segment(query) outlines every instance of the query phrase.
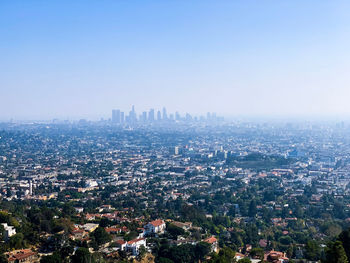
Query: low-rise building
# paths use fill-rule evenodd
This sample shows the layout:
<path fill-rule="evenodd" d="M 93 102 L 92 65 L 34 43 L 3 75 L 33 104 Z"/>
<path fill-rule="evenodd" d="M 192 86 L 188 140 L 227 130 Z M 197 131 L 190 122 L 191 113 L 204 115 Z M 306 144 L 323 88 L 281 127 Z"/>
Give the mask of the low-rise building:
<path fill-rule="evenodd" d="M 5 253 L 5 257 L 6 256 L 9 263 L 27 263 L 38 262 L 38 260 L 37 253 L 36 253 L 29 249 L 24 249 L 20 250 L 17 250 Z"/>
<path fill-rule="evenodd" d="M 130 251 L 135 256 L 139 254 L 140 247 L 143 246 L 146 248 L 146 239 L 144 238 L 137 238 L 139 239 L 134 239 L 130 241 L 127 242 L 126 247 L 127 251 Z"/>
<path fill-rule="evenodd" d="M 7 240 L 12 236 L 16 234 L 16 230 L 14 226 L 10 226 L 6 223 L 4 223 L 0 224 L 4 227 L 4 239 Z"/>
<path fill-rule="evenodd" d="M 214 236 L 210 236 L 212 237 L 207 238 L 204 240 L 203 241 L 211 245 L 211 251 L 213 252 L 217 252 L 218 250 L 218 241 Z"/>
<path fill-rule="evenodd" d="M 144 228 L 145 228 L 145 233 L 146 235 L 153 234 L 160 234 L 164 233 L 166 226 L 165 222 L 162 220 L 160 219 L 149 222 Z"/>

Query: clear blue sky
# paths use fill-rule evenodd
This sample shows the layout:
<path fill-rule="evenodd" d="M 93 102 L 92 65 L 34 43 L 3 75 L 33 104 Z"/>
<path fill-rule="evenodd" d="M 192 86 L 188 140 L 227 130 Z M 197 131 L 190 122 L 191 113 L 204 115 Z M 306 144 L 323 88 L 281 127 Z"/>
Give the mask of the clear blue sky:
<path fill-rule="evenodd" d="M 109 117 L 112 107 L 128 111 L 133 103 L 138 111 L 165 106 L 171 111 L 198 113 L 213 111 L 227 115 L 294 115 L 350 115 L 350 1 L 324 0 L 258 0 L 254 1 L 188 0 L 135 0 L 61 1 L 0 0 L 0 120 L 15 119 L 88 118 Z"/>

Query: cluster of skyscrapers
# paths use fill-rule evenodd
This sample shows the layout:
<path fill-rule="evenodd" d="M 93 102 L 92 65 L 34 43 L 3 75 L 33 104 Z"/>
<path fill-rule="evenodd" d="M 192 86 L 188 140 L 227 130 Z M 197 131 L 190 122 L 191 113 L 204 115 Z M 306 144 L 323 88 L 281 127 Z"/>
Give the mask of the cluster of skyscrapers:
<path fill-rule="evenodd" d="M 169 121 L 216 121 L 223 120 L 222 116 L 217 118 L 216 113 L 210 113 L 208 112 L 206 116 L 194 117 L 188 113 L 183 116 L 180 115 L 179 112 L 172 113 L 168 115 L 167 111 L 164 106 L 162 110 L 155 111 L 155 109 L 151 109 L 147 112 L 148 111 L 144 111 L 138 115 L 135 110 L 135 106 L 132 106 L 131 111 L 126 115 L 122 110 L 116 109 L 112 110 L 112 119 L 111 119 L 113 123 L 121 124 L 126 123 L 128 124 L 139 123 L 166 122 Z"/>

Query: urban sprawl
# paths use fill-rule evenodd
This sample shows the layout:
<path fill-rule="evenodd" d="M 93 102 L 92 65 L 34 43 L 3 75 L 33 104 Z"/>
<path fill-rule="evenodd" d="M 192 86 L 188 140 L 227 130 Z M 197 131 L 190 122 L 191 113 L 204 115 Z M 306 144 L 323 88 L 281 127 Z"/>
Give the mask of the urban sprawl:
<path fill-rule="evenodd" d="M 45 263 L 138 262 L 155 262 L 159 263 L 192 262 L 347 262 L 350 257 L 350 197 L 350 151 L 349 124 L 341 122 L 249 122 L 227 121 L 211 112 L 204 117 L 181 116 L 177 113 L 168 115 L 165 108 L 156 114 L 153 109 L 138 115 L 133 107 L 127 116 L 119 110 L 113 110 L 111 119 L 93 122 L 85 120 L 74 122 L 54 120 L 50 122 L 0 123 L 0 217 L 1 261 L 14 263 L 39 262 Z"/>

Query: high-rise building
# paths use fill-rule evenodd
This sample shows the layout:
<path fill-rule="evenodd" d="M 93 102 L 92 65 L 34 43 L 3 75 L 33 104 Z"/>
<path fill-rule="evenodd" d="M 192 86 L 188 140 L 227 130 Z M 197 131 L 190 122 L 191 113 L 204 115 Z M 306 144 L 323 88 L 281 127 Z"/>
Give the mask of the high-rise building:
<path fill-rule="evenodd" d="M 121 112 L 120 119 L 120 123 L 124 123 L 125 121 L 125 119 L 124 112 Z"/>
<path fill-rule="evenodd" d="M 120 123 L 120 110 L 112 110 L 112 122 L 115 123 Z"/>
<path fill-rule="evenodd" d="M 181 118 L 179 113 L 177 111 L 175 114 L 175 120 L 180 120 L 180 118 Z"/>
<path fill-rule="evenodd" d="M 163 120 L 167 120 L 168 119 L 167 114 L 166 108 L 164 106 L 162 110 L 163 116 L 162 115 L 163 119 Z"/>
<path fill-rule="evenodd" d="M 207 114 L 207 120 L 211 120 L 211 115 L 209 111 Z"/>
<path fill-rule="evenodd" d="M 133 104 L 132 109 L 129 113 L 128 122 L 133 123 L 135 123 L 137 121 L 137 117 L 135 109 L 135 107 Z"/>
<path fill-rule="evenodd" d="M 145 122 L 143 123 L 147 122 L 147 113 L 145 110 L 142 114 L 142 122 Z"/>
<path fill-rule="evenodd" d="M 155 118 L 155 116 L 154 109 L 150 109 L 148 116 L 148 121 L 150 122 L 154 122 Z"/>
<path fill-rule="evenodd" d="M 162 120 L 161 112 L 158 110 L 157 113 L 157 120 L 160 121 Z"/>

